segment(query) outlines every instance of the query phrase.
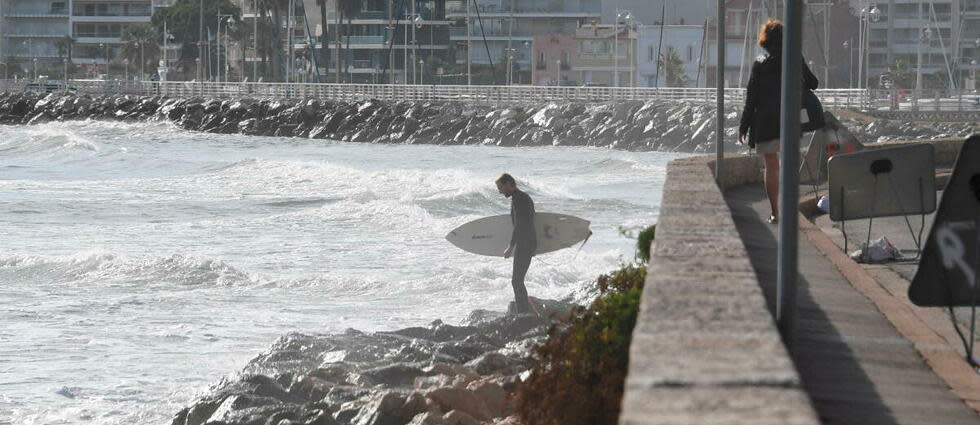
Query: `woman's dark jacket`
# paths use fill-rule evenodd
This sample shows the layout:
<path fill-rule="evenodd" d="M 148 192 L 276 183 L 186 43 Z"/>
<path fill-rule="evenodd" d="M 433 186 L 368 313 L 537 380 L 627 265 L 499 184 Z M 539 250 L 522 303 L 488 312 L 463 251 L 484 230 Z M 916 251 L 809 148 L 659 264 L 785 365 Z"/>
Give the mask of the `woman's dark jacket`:
<path fill-rule="evenodd" d="M 781 58 L 777 55 L 764 55 L 753 63 L 747 89 L 746 99 L 740 123 L 739 134 L 743 135 L 749 132 L 749 144 L 753 147 L 762 142 L 780 138 L 781 71 Z M 802 66 L 803 74 L 803 88 L 813 90 L 817 88 L 819 83 L 816 77 L 807 66 L 805 60 Z"/>

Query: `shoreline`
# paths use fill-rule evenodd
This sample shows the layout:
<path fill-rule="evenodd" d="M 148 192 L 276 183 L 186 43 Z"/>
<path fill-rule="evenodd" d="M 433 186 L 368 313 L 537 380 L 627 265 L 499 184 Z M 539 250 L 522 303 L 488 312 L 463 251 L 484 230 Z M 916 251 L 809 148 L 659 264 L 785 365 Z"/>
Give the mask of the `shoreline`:
<path fill-rule="evenodd" d="M 451 325 L 438 320 L 425 327 L 415 327 L 369 333 L 351 329 L 339 334 L 324 335 L 289 333 L 281 337 L 266 350 L 249 361 L 237 376 L 225 378 L 211 387 L 207 393 L 174 415 L 172 425 L 201 425 L 206 424 L 244 425 L 253 423 L 319 425 L 356 424 L 362 425 L 409 424 L 519 424 L 515 411 L 514 393 L 531 368 L 531 348 L 545 339 L 552 322 L 576 305 L 570 298 L 560 301 L 533 299 L 542 311 L 542 316 L 518 315 L 475 309 L 460 325 Z"/>

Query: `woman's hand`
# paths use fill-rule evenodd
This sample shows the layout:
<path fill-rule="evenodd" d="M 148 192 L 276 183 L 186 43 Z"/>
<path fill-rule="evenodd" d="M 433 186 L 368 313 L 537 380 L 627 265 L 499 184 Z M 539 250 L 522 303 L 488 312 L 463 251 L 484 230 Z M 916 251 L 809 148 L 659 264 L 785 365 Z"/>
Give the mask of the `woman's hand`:
<path fill-rule="evenodd" d="M 738 137 L 738 144 L 744 144 L 745 134 L 740 133 Z"/>

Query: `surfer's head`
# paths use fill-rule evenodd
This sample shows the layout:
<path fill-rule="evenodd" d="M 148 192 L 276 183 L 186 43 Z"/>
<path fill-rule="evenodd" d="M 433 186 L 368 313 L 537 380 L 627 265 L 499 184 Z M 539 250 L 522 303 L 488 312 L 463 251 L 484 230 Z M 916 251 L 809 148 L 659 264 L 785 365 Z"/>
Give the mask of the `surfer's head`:
<path fill-rule="evenodd" d="M 507 173 L 503 173 L 495 182 L 499 193 L 503 194 L 505 197 L 509 197 L 517 190 L 516 181 L 511 175 Z"/>

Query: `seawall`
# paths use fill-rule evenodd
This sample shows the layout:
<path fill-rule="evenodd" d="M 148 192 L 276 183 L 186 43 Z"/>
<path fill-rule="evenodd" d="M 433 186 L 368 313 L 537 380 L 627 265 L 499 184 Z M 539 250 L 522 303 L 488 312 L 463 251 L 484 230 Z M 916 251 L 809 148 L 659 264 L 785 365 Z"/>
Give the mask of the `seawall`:
<path fill-rule="evenodd" d="M 815 424 L 819 422 L 765 302 L 765 298 L 722 192 L 725 188 L 761 181 L 760 165 L 758 156 L 730 156 L 725 158 L 725 172 L 718 185 L 714 180 L 714 157 L 699 157 L 676 160 L 668 165 L 656 240 L 652 247 L 647 280 L 630 351 L 630 362 L 620 421 L 623 425 L 682 424 Z"/>

